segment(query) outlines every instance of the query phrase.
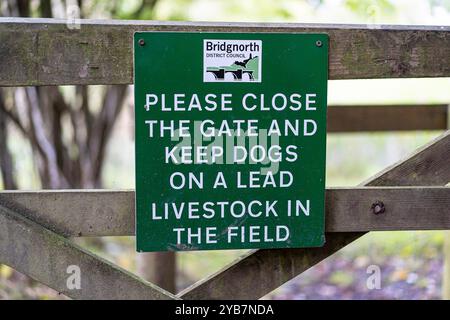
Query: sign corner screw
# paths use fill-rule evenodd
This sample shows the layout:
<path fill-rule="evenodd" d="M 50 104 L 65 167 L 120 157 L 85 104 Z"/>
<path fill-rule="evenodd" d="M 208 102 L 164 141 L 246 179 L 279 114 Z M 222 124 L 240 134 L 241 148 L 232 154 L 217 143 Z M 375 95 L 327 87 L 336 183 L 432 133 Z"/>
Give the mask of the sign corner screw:
<path fill-rule="evenodd" d="M 321 47 L 323 45 L 322 41 L 318 40 L 315 42 L 315 43 L 317 47 Z"/>
<path fill-rule="evenodd" d="M 139 38 L 138 43 L 140 46 L 144 46 L 145 44 L 145 40 L 144 39 L 140 39 Z"/>

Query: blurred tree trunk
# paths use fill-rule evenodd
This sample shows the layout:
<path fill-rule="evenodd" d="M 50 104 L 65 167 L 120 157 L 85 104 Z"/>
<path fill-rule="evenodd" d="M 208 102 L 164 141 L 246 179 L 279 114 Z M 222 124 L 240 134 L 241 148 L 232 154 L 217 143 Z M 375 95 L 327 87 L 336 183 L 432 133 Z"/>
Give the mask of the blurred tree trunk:
<path fill-rule="evenodd" d="M 33 160 L 40 178 L 41 188 L 46 189 L 79 188 L 101 188 L 103 184 L 101 176 L 108 142 L 115 123 L 123 107 L 128 90 L 126 85 L 105 86 L 100 106 L 91 106 L 90 91 L 87 86 L 75 86 L 75 101 L 66 101 L 59 87 L 53 86 L 3 89 L 9 96 L 7 105 L 4 94 L 0 94 L 0 166 L 3 183 L 6 189 L 17 189 L 17 184 L 14 173 L 13 159 L 7 145 L 8 137 L 8 120 L 12 123 L 30 143 L 33 154 Z M 138 255 L 139 274 L 148 280 L 170 291 L 175 293 L 175 270 L 176 266 L 174 253 L 150 253 Z M 30 0 L 7 0 L 6 5 L 0 8 L 2 16 L 30 16 Z M 39 0 L 38 13 L 41 17 L 52 18 L 57 10 L 53 10 L 51 0 Z M 140 18 L 145 10 L 152 10 L 158 0 L 144 0 L 133 15 L 136 19 Z M 57 3 L 66 10 L 68 2 L 63 0 Z M 82 0 L 78 0 L 79 12 L 83 13 Z M 111 11 L 116 11 L 117 1 Z M 96 240 L 96 246 L 102 243 Z"/>
<path fill-rule="evenodd" d="M 17 189 L 16 179 L 14 175 L 14 169 L 12 157 L 10 151 L 8 147 L 8 131 L 6 118 L 6 114 L 2 111 L 4 108 L 4 103 L 2 94 L 2 90 L 0 87 L 0 166 L 1 174 L 3 181 L 3 185 L 5 189 Z"/>
<path fill-rule="evenodd" d="M 172 293 L 176 293 L 176 257 L 175 253 L 171 252 L 154 252 L 150 253 L 138 253 L 138 273 L 147 280 Z"/>

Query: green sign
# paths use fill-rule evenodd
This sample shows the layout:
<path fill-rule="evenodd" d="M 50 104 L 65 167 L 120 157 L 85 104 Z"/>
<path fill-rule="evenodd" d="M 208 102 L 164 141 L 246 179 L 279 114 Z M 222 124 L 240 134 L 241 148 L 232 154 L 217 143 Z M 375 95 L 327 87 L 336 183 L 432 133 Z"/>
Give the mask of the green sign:
<path fill-rule="evenodd" d="M 326 34 L 261 33 L 223 33 L 139 32 L 134 34 L 135 93 L 136 185 L 136 217 L 137 251 L 146 251 L 271 248 L 314 247 L 324 245 L 324 219 L 328 38 Z"/>

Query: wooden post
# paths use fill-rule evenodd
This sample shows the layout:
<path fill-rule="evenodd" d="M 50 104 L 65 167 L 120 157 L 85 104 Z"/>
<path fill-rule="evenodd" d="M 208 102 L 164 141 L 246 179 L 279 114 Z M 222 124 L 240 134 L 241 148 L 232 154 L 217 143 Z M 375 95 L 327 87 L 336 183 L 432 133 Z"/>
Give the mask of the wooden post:
<path fill-rule="evenodd" d="M 138 253 L 137 260 L 137 264 L 138 274 L 146 280 L 174 294 L 176 290 L 176 256 L 174 252 L 153 252 L 151 253 Z"/>

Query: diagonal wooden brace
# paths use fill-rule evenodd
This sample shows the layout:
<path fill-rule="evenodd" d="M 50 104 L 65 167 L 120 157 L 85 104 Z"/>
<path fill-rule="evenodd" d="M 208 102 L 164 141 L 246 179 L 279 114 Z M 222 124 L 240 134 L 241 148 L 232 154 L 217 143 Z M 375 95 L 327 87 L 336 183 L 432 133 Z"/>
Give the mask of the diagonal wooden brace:
<path fill-rule="evenodd" d="M 144 281 L 130 273 L 85 250 L 63 237 L 26 218 L 25 214 L 11 210 L 0 204 L 0 262 L 9 266 L 21 272 L 71 298 L 80 299 L 177 299 L 172 294 L 150 283 Z M 78 289 L 75 282 L 72 283 L 70 276 L 80 276 L 80 288 Z"/>
<path fill-rule="evenodd" d="M 262 297 L 334 253 L 367 233 L 331 233 L 326 235 L 326 245 L 321 248 L 270 250 L 256 250 L 239 259 L 215 274 L 200 281 L 178 294 L 182 299 L 257 299 Z M 363 185 L 370 186 L 385 186 L 394 185 L 398 186 L 417 185 L 446 185 L 450 180 L 450 130 L 443 134 L 423 147 L 407 158 L 382 171 Z"/>

